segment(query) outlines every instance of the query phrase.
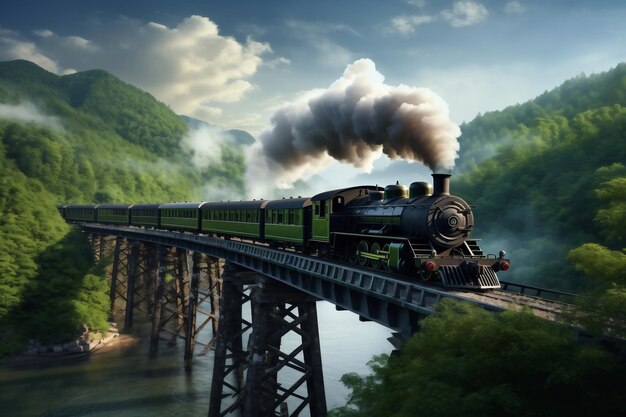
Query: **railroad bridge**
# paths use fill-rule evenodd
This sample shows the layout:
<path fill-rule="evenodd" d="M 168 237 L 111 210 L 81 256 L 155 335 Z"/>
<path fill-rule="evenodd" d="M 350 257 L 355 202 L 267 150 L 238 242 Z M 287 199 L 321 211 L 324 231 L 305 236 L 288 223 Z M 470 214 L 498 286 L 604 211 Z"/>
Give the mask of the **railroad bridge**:
<path fill-rule="evenodd" d="M 180 338 L 185 340 L 185 368 L 191 372 L 194 352 L 204 353 L 213 348 L 215 352 L 208 416 L 242 415 L 246 417 L 277 416 L 297 416 L 306 408 L 312 417 L 321 417 L 327 414 L 317 321 L 316 300 L 332 302 L 339 310 L 349 310 L 359 315 L 360 319 L 377 322 L 395 331 L 390 341 L 396 347 L 419 328 L 419 320 L 433 313 L 436 303 L 445 298 L 467 301 L 485 309 L 498 312 L 524 304 L 537 314 L 551 321 L 563 306 L 562 298 L 575 295 L 503 282 L 503 290 L 483 293 L 444 289 L 404 280 L 385 272 L 360 268 L 290 251 L 279 250 L 238 240 L 226 240 L 196 234 L 96 224 L 81 224 L 82 231 L 88 235 L 97 259 L 110 258 L 111 289 L 110 296 L 112 312 L 116 302 L 125 301 L 124 329 L 131 329 L 135 310 L 144 310 L 151 318 L 152 325 L 149 355 L 156 356 L 161 338 L 168 338 L 172 342 Z M 281 339 L 293 331 L 301 343 L 290 351 L 281 351 Z M 299 376 L 288 385 L 279 382 L 278 374 L 287 369 Z M 203 344 L 195 336 L 208 325 L 211 329 L 212 339 Z M 249 304 L 252 320 L 241 313 Z M 603 343 L 618 343 L 611 339 Z"/>

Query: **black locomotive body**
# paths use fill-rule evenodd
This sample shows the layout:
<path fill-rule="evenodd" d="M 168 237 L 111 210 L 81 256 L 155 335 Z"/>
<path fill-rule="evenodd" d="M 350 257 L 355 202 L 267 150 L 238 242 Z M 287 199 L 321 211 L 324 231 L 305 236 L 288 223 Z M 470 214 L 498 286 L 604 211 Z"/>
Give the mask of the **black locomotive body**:
<path fill-rule="evenodd" d="M 508 269 L 510 264 L 501 250 L 500 255 L 485 255 L 478 245 L 478 241 L 470 238 L 474 225 L 473 209 L 461 198 L 449 194 L 450 175 L 433 173 L 434 188 L 432 192 L 428 183 L 412 183 L 410 189 L 399 184 L 387 186 L 382 193 L 379 189 L 371 190 L 345 203 L 343 210 L 336 210 L 331 216 L 332 229 L 330 243 L 336 255 L 364 266 L 388 269 L 406 274 L 417 275 L 424 280 L 438 279 L 444 286 L 477 289 L 499 288 L 500 284 L 495 272 Z"/>

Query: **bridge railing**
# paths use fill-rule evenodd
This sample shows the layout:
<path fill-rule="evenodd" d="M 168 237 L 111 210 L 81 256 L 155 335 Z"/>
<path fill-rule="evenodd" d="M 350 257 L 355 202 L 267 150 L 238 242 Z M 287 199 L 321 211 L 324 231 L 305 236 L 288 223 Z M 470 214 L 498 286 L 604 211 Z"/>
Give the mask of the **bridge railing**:
<path fill-rule="evenodd" d="M 504 281 L 500 280 L 501 288 L 502 290 L 540 298 L 553 301 L 567 302 L 571 302 L 576 299 L 587 298 L 579 294 L 549 289 L 523 284 Z"/>

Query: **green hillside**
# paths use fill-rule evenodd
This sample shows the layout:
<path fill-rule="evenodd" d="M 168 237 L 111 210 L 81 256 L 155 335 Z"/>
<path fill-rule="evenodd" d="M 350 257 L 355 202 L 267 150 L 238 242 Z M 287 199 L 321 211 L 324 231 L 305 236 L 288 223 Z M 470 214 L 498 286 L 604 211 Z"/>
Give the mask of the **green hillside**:
<path fill-rule="evenodd" d="M 47 339 L 69 336 L 82 322 L 96 328 L 105 326 L 106 314 L 105 283 L 91 262 L 84 241 L 70 235 L 70 229 L 58 215 L 55 205 L 60 203 L 143 202 L 201 200 L 225 190 L 231 195 L 243 195 L 244 160 L 242 151 L 235 145 L 223 144 L 220 159 L 200 169 L 189 163 L 191 154 L 180 145 L 189 128 L 174 112 L 148 94 L 103 71 L 90 71 L 63 76 L 54 75 L 27 61 L 0 62 L 0 327 L 0 350 L 10 350 L 10 343 L 25 337 Z"/>
<path fill-rule="evenodd" d="M 462 127 L 460 169 L 465 172 L 454 179 L 453 191 L 477 206 L 477 232 L 493 254 L 501 247 L 507 250 L 513 262 L 505 279 L 571 290 L 582 290 L 588 283 L 567 259 L 569 251 L 587 242 L 597 242 L 614 249 L 622 249 L 624 233 L 611 233 L 611 227 L 595 220 L 597 213 L 613 200 L 609 198 L 601 199 L 596 191 L 609 181 L 626 175 L 626 64 L 621 64 L 608 72 L 587 77 L 579 76 L 529 102 L 480 116 Z"/>

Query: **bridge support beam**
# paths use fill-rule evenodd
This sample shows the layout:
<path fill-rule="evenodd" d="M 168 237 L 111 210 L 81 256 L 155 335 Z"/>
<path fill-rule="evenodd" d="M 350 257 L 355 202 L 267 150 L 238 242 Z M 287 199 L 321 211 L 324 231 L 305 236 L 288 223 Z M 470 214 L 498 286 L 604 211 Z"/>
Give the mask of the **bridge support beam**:
<path fill-rule="evenodd" d="M 184 361 L 185 370 L 189 373 L 192 369 L 192 363 L 195 344 L 196 330 L 196 321 L 197 305 L 199 293 L 199 269 L 195 266 L 200 264 L 201 258 L 201 254 L 195 252 L 192 257 L 192 264 L 190 269 L 192 270 L 189 287 L 189 295 L 186 314 L 185 340 Z M 187 264 L 188 270 L 189 268 L 189 264 Z"/>
<path fill-rule="evenodd" d="M 241 412 L 244 417 L 258 417 L 284 415 L 298 416 L 307 406 L 312 417 L 324 417 L 327 411 L 324 388 L 315 299 L 290 287 L 250 271 L 236 269 L 231 266 L 225 271 L 220 314 L 220 329 L 216 348 L 209 413 L 209 417 L 215 417 Z M 252 330 L 248 342 L 248 351 L 243 351 L 241 337 L 251 326 L 241 315 L 242 306 L 249 298 L 252 306 Z M 281 339 L 291 331 L 298 335 L 301 342 L 289 352 L 281 351 Z M 294 383 L 286 384 L 280 381 L 280 371 L 288 368 L 299 373 Z M 245 366 L 245 385 L 240 384 Z M 250 297 L 246 296 L 245 286 L 250 290 Z"/>
<path fill-rule="evenodd" d="M 115 301 L 117 296 L 118 278 L 119 269 L 120 263 L 120 257 L 121 247 L 123 239 L 121 238 L 116 238 L 113 256 L 113 261 L 111 273 L 111 280 L 109 296 L 110 302 L 110 312 L 112 319 L 114 314 L 115 308 Z"/>
<path fill-rule="evenodd" d="M 254 274 L 248 273 L 237 268 L 230 264 L 226 264 L 222 278 L 222 287 L 219 312 L 219 331 L 217 335 L 208 416 L 213 417 L 223 416 L 232 413 L 239 414 L 243 405 L 243 373 L 247 363 L 247 353 L 243 348 L 243 334 L 249 331 L 252 323 L 242 318 L 242 308 L 249 300 L 249 296 L 243 286 L 254 283 Z"/>
<path fill-rule="evenodd" d="M 138 242 L 129 242 L 130 250 L 128 258 L 128 268 L 126 288 L 126 304 L 125 311 L 124 330 L 127 331 L 132 328 L 133 320 L 135 292 L 135 283 L 137 275 L 137 267 L 140 255 L 140 248 Z"/>
<path fill-rule="evenodd" d="M 155 291 L 154 296 L 154 310 L 152 316 L 152 320 L 151 339 L 149 353 L 150 357 L 155 357 L 157 353 L 159 340 L 159 335 L 161 328 L 161 318 L 163 306 L 163 299 L 165 282 L 166 268 L 166 247 L 158 246 L 157 251 L 158 255 L 157 262 L 157 274 Z"/>

